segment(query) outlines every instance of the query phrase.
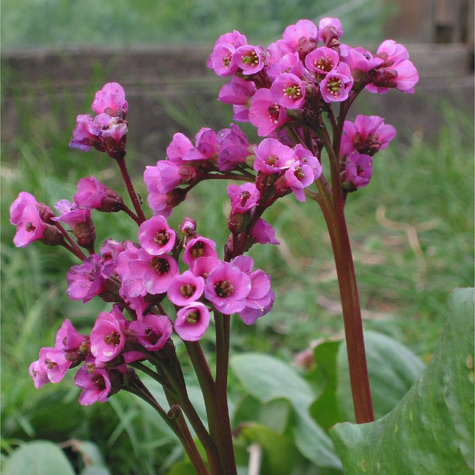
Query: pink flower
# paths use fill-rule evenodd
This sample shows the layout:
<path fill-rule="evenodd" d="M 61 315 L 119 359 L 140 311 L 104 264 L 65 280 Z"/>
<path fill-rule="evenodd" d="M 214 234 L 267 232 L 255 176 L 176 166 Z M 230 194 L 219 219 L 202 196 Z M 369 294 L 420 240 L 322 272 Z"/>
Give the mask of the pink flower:
<path fill-rule="evenodd" d="M 68 351 L 77 351 L 81 346 L 87 340 L 86 336 L 79 334 L 72 324 L 69 319 L 65 319 L 62 325 L 58 331 L 55 338 L 55 348 L 59 350 Z"/>
<path fill-rule="evenodd" d="M 236 213 L 243 214 L 252 209 L 256 206 L 259 200 L 260 194 L 256 187 L 254 183 L 246 183 L 240 186 L 236 185 L 229 185 L 227 188 L 227 192 L 230 198 L 231 202 L 232 209 L 232 213 Z"/>
<path fill-rule="evenodd" d="M 200 298 L 203 293 L 204 287 L 204 278 L 194 275 L 191 271 L 187 270 L 182 275 L 176 276 L 172 279 L 168 288 L 167 293 L 169 300 L 174 304 L 178 306 L 184 306 L 189 305 Z"/>
<path fill-rule="evenodd" d="M 104 85 L 102 89 L 96 93 L 92 106 L 93 111 L 97 114 L 106 113 L 110 116 L 120 117 L 120 118 L 124 119 L 128 110 L 128 104 L 125 98 L 125 94 L 124 90 L 120 84 L 113 82 Z"/>
<path fill-rule="evenodd" d="M 346 53 L 346 57 L 345 62 L 347 62 L 350 67 L 351 71 L 358 70 L 365 73 L 380 66 L 384 60 L 378 57 L 374 57 L 370 52 L 361 47 L 353 48 L 348 47 Z M 355 76 L 355 73 L 352 74 Z"/>
<path fill-rule="evenodd" d="M 144 289 L 148 293 L 154 295 L 166 292 L 171 281 L 179 272 L 177 262 L 171 257 L 166 255 L 154 256 L 150 255 L 144 249 L 140 249 L 138 255 L 138 259 L 129 262 L 129 273 L 124 277 L 124 281 L 135 281 L 140 279 Z M 145 295 L 141 292 L 133 296 Z"/>
<path fill-rule="evenodd" d="M 204 292 L 206 298 L 213 303 L 216 309 L 222 313 L 229 315 L 240 311 L 244 309 L 246 305 L 246 299 L 251 289 L 251 279 L 237 267 L 227 262 L 223 262 L 212 270 L 207 277 Z"/>
<path fill-rule="evenodd" d="M 392 40 L 385 40 L 379 47 L 377 51 L 376 56 L 383 59 L 384 62 L 376 72 L 376 76 L 371 84 L 365 86 L 370 92 L 382 94 L 387 93 L 392 87 L 406 93 L 414 93 L 414 87 L 419 80 L 417 69 L 409 59 L 409 54 L 406 48 Z"/>
<path fill-rule="evenodd" d="M 121 313 L 116 311 L 114 313 L 102 312 L 100 313 L 90 334 L 90 339 L 91 345 L 90 350 L 92 354 L 98 362 L 107 362 L 112 360 L 118 356 L 122 351 L 124 347 L 126 339 L 124 332 L 126 325 L 126 321 Z"/>
<path fill-rule="evenodd" d="M 34 385 L 37 389 L 50 382 L 46 369 L 40 362 L 39 360 L 38 360 L 31 363 L 29 367 L 29 373 L 32 379 L 33 379 Z"/>
<path fill-rule="evenodd" d="M 261 48 L 250 45 L 245 45 L 236 49 L 233 56 L 233 60 L 242 71 L 242 74 L 247 75 L 255 74 L 264 68 L 265 64 L 265 57 L 264 53 Z"/>
<path fill-rule="evenodd" d="M 114 191 L 98 181 L 96 177 L 92 176 L 93 177 L 80 179 L 77 186 L 78 191 L 74 196 L 74 202 L 79 208 L 90 209 L 96 209 L 100 211 L 111 212 L 120 211 L 124 206 L 122 198 Z"/>
<path fill-rule="evenodd" d="M 272 226 L 261 218 L 259 218 L 254 227 L 252 231 L 252 237 L 255 242 L 261 244 L 267 244 L 267 243 L 275 245 L 280 245 L 280 243 L 275 237 L 275 231 Z"/>
<path fill-rule="evenodd" d="M 294 74 L 288 73 L 281 73 L 275 80 L 272 85 L 270 90 L 274 101 L 280 105 L 289 109 L 295 109 L 303 106 L 305 102 L 305 87 L 299 77 Z"/>
<path fill-rule="evenodd" d="M 193 304 L 183 308 L 178 311 L 174 326 L 177 334 L 185 341 L 196 341 L 202 338 L 209 326 L 210 316 L 209 312 L 206 306 L 198 302 L 193 303 Z"/>
<path fill-rule="evenodd" d="M 295 161 L 294 151 L 289 147 L 283 144 L 277 140 L 272 138 L 267 138 L 260 143 L 258 147 L 255 147 L 255 152 L 256 158 L 254 162 L 254 170 L 268 175 L 275 173 L 283 172 L 292 165 Z"/>
<path fill-rule="evenodd" d="M 172 326 L 170 321 L 166 315 L 158 315 L 148 314 L 143 317 L 142 320 L 137 320 L 130 323 L 129 329 L 135 332 L 139 343 L 148 351 L 157 351 L 163 348 L 163 347 L 172 333 Z"/>
<path fill-rule="evenodd" d="M 258 128 L 257 134 L 261 137 L 267 136 L 286 123 L 289 120 L 285 111 L 285 108 L 281 107 L 275 100 L 270 90 L 262 88 L 258 90 L 251 99 L 251 103 L 249 111 L 249 120 L 251 124 Z"/>
<path fill-rule="evenodd" d="M 270 276 L 259 269 L 253 272 L 254 260 L 248 256 L 238 256 L 232 261 L 232 265 L 236 266 L 250 277 L 251 281 L 251 289 L 246 299 L 246 305 L 244 309 L 238 313 L 239 315 L 247 325 L 253 324 L 260 317 L 269 311 L 272 307 L 275 297 L 274 293 L 270 288 Z"/>
<path fill-rule="evenodd" d="M 218 166 L 219 170 L 224 171 L 230 170 L 235 168 L 240 164 L 245 162 L 247 157 L 252 154 L 249 149 L 250 145 L 245 135 L 237 125 L 231 124 L 229 129 L 223 129 L 218 132 L 217 137 L 219 146 L 218 161 Z"/>
<path fill-rule="evenodd" d="M 347 189 L 352 190 L 367 186 L 371 180 L 372 174 L 372 168 L 373 160 L 369 155 L 361 154 L 355 151 L 350 155 L 347 158 L 345 173 L 345 182 L 341 185 Z"/>
<path fill-rule="evenodd" d="M 191 268 L 197 259 L 203 257 L 217 257 L 216 247 L 216 243 L 211 240 L 201 236 L 191 240 L 186 244 L 183 255 L 183 261 Z"/>
<path fill-rule="evenodd" d="M 72 365 L 73 361 L 67 357 L 67 352 L 54 348 L 45 347 L 40 349 L 39 358 L 39 365 L 51 383 L 59 383 L 63 378 L 66 372 Z"/>
<path fill-rule="evenodd" d="M 391 140 L 396 136 L 396 129 L 392 126 L 388 124 L 384 124 L 384 119 L 378 116 L 371 116 L 357 115 L 354 123 L 350 121 L 345 121 L 344 126 L 344 133 L 342 140 L 340 151 L 341 155 L 350 155 L 355 150 L 363 154 L 373 155 L 377 152 L 386 148 Z"/>
<path fill-rule="evenodd" d="M 101 275 L 105 278 L 109 277 L 116 269 L 118 262 L 118 258 L 121 253 L 126 249 L 124 243 L 116 241 L 111 239 L 107 239 L 104 243 L 100 249 L 101 261 L 102 264 L 101 269 Z"/>
<path fill-rule="evenodd" d="M 303 19 L 298 21 L 295 25 L 290 25 L 284 30 L 283 37 L 284 42 L 294 51 L 296 51 L 298 46 L 299 42 L 303 38 L 308 40 L 312 40 L 316 43 L 318 36 L 318 30 L 315 24 L 309 20 Z"/>
<path fill-rule="evenodd" d="M 335 69 L 339 62 L 339 57 L 338 53 L 334 50 L 326 47 L 317 48 L 306 56 L 305 60 L 305 64 L 308 70 L 312 72 L 325 75 L 331 71 Z"/>
<path fill-rule="evenodd" d="M 67 296 L 73 300 L 82 300 L 85 304 L 95 296 L 100 294 L 105 288 L 105 280 L 102 274 L 102 266 L 101 257 L 97 254 L 93 254 L 81 264 L 71 267 L 67 274 L 67 281 L 68 285 Z"/>
<path fill-rule="evenodd" d="M 163 193 L 152 191 L 150 191 L 148 196 L 147 201 L 150 207 L 153 211 L 155 215 L 160 215 L 167 218 L 172 214 L 173 208 L 183 201 L 185 199 L 187 191 L 177 188 L 167 193 Z"/>
<path fill-rule="evenodd" d="M 182 133 L 175 133 L 172 141 L 169 145 L 166 150 L 167 157 L 173 162 L 178 164 L 182 163 L 183 157 L 187 151 L 193 148 L 191 141 Z"/>
<path fill-rule="evenodd" d="M 147 166 L 144 175 L 144 181 L 149 192 L 168 193 L 181 184 L 188 183 L 195 181 L 198 176 L 198 172 L 196 168 L 188 166 L 180 165 L 170 160 L 159 160 L 155 166 Z"/>
<path fill-rule="evenodd" d="M 183 161 L 205 160 L 212 159 L 218 150 L 218 141 L 216 132 L 209 128 L 203 128 L 196 134 L 195 139 L 196 147 L 190 149 L 186 151 L 183 157 Z"/>
<path fill-rule="evenodd" d="M 253 81 L 247 81 L 237 76 L 233 76 L 230 83 L 223 85 L 220 91 L 218 96 L 218 100 L 224 103 L 230 104 L 241 105 L 247 105 L 250 97 L 256 92 L 256 87 Z"/>
<path fill-rule="evenodd" d="M 247 44 L 247 40 L 245 36 L 240 33 L 236 30 L 231 33 L 227 33 L 219 37 L 215 44 L 213 51 L 209 57 L 207 63 L 207 67 L 214 70 L 217 75 L 222 76 L 231 76 L 238 71 L 239 67 L 233 60 L 233 55 L 237 48 Z"/>
<path fill-rule="evenodd" d="M 191 269 L 194 275 L 202 277 L 206 279 L 209 273 L 217 266 L 222 262 L 216 257 L 212 256 L 207 257 L 201 257 L 195 260 Z"/>
<path fill-rule="evenodd" d="M 336 68 L 328 73 L 320 83 L 320 90 L 324 101 L 328 103 L 333 102 L 341 102 L 347 99 L 354 82 L 348 65 L 344 63 L 340 63 Z"/>
<path fill-rule="evenodd" d="M 32 195 L 26 192 L 21 192 L 12 204 L 10 208 L 10 222 L 17 227 L 16 234 L 13 241 L 16 247 L 25 247 L 30 243 L 43 238 L 46 229 L 46 225 L 43 221 L 37 208 L 37 201 Z"/>
<path fill-rule="evenodd" d="M 166 220 L 163 216 L 155 216 L 143 222 L 139 227 L 138 238 L 141 247 L 146 250 L 148 254 L 156 256 L 170 252 L 174 247 L 176 239 L 176 233 L 168 224 Z"/>
<path fill-rule="evenodd" d="M 82 391 L 79 397 L 79 403 L 82 405 L 89 405 L 98 402 L 106 402 L 111 392 L 112 387 L 108 371 L 104 369 L 95 368 L 91 371 L 85 367 L 81 367 L 77 372 L 74 379 L 75 384 L 82 389 Z"/>

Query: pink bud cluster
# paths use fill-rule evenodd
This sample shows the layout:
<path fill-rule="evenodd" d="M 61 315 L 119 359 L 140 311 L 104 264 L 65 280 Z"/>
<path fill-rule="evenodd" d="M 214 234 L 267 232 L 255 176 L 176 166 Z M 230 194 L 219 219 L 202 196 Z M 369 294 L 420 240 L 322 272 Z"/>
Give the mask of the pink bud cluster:
<path fill-rule="evenodd" d="M 215 242 L 196 233 L 196 223 L 187 217 L 180 226 L 183 234 L 182 240 L 163 216 L 154 216 L 140 225 L 136 243 L 129 241 L 119 242 L 108 239 L 97 253 L 91 254 L 82 264 L 71 267 L 67 275 L 68 287 L 67 294 L 71 299 L 86 302 L 98 295 L 105 299 L 116 303 L 111 311 L 99 314 L 89 336 L 80 335 L 67 319 L 57 334 L 55 348 L 41 348 L 39 359 L 30 365 L 30 373 L 37 388 L 49 382 L 57 383 L 62 379 L 67 370 L 83 364 L 75 376 L 75 384 L 83 389 L 79 399 L 81 404 L 106 401 L 110 395 L 121 389 L 130 375 L 128 364 L 149 359 L 150 355 L 163 350 L 173 332 L 186 341 L 197 341 L 203 337 L 209 325 L 212 311 L 216 318 L 237 313 L 248 326 L 271 310 L 275 297 L 270 287 L 270 277 L 261 270 L 254 270 L 252 257 L 238 256 L 231 263 L 218 259 Z M 162 302 L 165 297 L 175 306 L 176 317 L 172 318 L 163 308 Z M 124 309 L 134 316 L 131 320 L 124 316 Z M 180 273 L 180 266 L 187 268 Z"/>
<path fill-rule="evenodd" d="M 92 104 L 92 109 L 97 115 L 93 117 L 89 114 L 77 115 L 77 124 L 73 132 L 72 138 L 70 142 L 70 146 L 86 152 L 93 148 L 101 152 L 106 152 L 111 158 L 118 159 L 125 157 L 126 136 L 128 129 L 128 125 L 125 119 L 128 109 L 128 104 L 125 98 L 125 93 L 121 85 L 117 83 L 107 83 L 102 90 L 97 92 L 94 100 Z"/>

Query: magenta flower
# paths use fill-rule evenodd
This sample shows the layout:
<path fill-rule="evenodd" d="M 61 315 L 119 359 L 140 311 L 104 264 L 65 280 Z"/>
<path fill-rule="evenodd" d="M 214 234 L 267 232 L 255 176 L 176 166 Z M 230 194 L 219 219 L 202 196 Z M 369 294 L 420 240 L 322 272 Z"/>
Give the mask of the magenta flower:
<path fill-rule="evenodd" d="M 126 322 L 123 316 L 117 312 L 111 313 L 101 311 L 90 334 L 90 341 L 91 345 L 90 349 L 91 353 L 98 362 L 107 362 L 112 360 L 118 356 L 122 351 L 124 347 L 126 339 L 124 332 L 126 326 Z"/>
<path fill-rule="evenodd" d="M 229 315 L 240 311 L 244 309 L 246 305 L 246 299 L 251 289 L 251 279 L 237 267 L 227 262 L 223 262 L 212 270 L 206 280 L 204 292 L 206 298 L 213 303 L 214 307 L 222 313 Z"/>
<path fill-rule="evenodd" d="M 256 187 L 254 183 L 246 183 L 240 186 L 236 185 L 229 185 L 227 188 L 227 192 L 229 196 L 231 201 L 232 211 L 233 215 L 235 213 L 243 214 L 252 209 L 256 206 L 260 198 L 260 194 Z"/>
<path fill-rule="evenodd" d="M 34 386 L 38 389 L 44 385 L 50 382 L 46 369 L 40 362 L 39 360 L 38 360 L 31 363 L 29 367 L 29 373 L 34 382 Z"/>
<path fill-rule="evenodd" d="M 209 325 L 210 318 L 210 314 L 206 306 L 198 302 L 193 303 L 193 304 L 183 308 L 178 311 L 174 326 L 175 330 L 179 337 L 185 341 L 199 341 L 205 333 Z"/>
<path fill-rule="evenodd" d="M 92 106 L 93 111 L 97 114 L 105 113 L 113 117 L 119 117 L 124 120 L 128 110 L 128 104 L 125 98 L 125 94 L 124 90 L 120 84 L 113 82 L 104 85 L 102 89 L 96 93 Z"/>
<path fill-rule="evenodd" d="M 370 52 L 361 47 L 354 48 L 348 47 L 346 51 L 346 55 L 345 62 L 347 62 L 354 76 L 355 76 L 354 70 L 358 70 L 364 73 L 377 68 L 382 65 L 383 59 L 378 57 L 374 57 Z"/>
<path fill-rule="evenodd" d="M 256 87 L 253 81 L 247 81 L 237 76 L 233 76 L 230 83 L 223 85 L 220 91 L 218 96 L 218 100 L 224 103 L 238 105 L 247 105 L 249 100 L 254 94 L 256 91 Z"/>
<path fill-rule="evenodd" d="M 77 186 L 78 191 L 74 196 L 74 202 L 79 208 L 90 209 L 96 209 L 100 211 L 111 212 L 120 211 L 124 206 L 122 198 L 114 191 L 98 181 L 96 177 L 92 176 L 92 177 L 80 179 Z"/>
<path fill-rule="evenodd" d="M 151 255 L 156 256 L 170 252 L 174 247 L 176 239 L 176 233 L 168 224 L 166 220 L 163 216 L 155 216 L 143 222 L 140 226 L 138 234 L 138 239 L 141 246 L 144 249 Z"/>
<path fill-rule="evenodd" d="M 346 63 L 340 63 L 336 68 L 328 73 L 320 83 L 320 90 L 324 101 L 328 103 L 333 102 L 341 102 L 347 99 L 354 82 L 349 67 Z"/>
<path fill-rule="evenodd" d="M 100 294 L 105 288 L 105 280 L 102 274 L 102 266 L 101 257 L 97 254 L 93 254 L 81 264 L 71 267 L 67 274 L 67 281 L 68 285 L 67 296 L 73 300 L 82 300 L 85 304 L 95 296 Z"/>
<path fill-rule="evenodd" d="M 315 178 L 314 170 L 308 165 L 304 163 L 295 162 L 290 168 L 286 170 L 284 175 L 285 179 L 286 186 L 291 189 L 294 193 L 298 201 L 305 202 L 305 196 L 304 189 L 310 185 L 314 182 Z"/>
<path fill-rule="evenodd" d="M 260 143 L 258 147 L 255 147 L 255 153 L 256 157 L 254 163 L 254 170 L 262 172 L 267 175 L 284 171 L 292 165 L 295 161 L 294 151 L 289 147 L 283 144 L 277 140 L 272 138 L 267 138 Z"/>
<path fill-rule="evenodd" d="M 154 256 L 150 255 L 144 249 L 140 249 L 138 255 L 138 259 L 129 262 L 129 278 L 128 282 L 130 283 L 130 278 L 134 281 L 141 279 L 141 284 L 147 293 L 154 295 L 166 292 L 171 281 L 179 272 L 177 262 L 171 257 L 166 255 Z M 137 295 L 143 295 L 141 292 Z"/>
<path fill-rule="evenodd" d="M 183 260 L 191 269 L 196 260 L 202 257 L 213 257 L 217 258 L 216 243 L 209 239 L 201 236 L 191 240 L 186 244 L 183 255 Z"/>
<path fill-rule="evenodd" d="M 237 48 L 247 44 L 247 40 L 245 36 L 240 33 L 236 30 L 231 33 L 227 33 L 219 37 L 215 44 L 213 51 L 209 57 L 207 63 L 207 67 L 214 70 L 217 75 L 222 76 L 231 76 L 238 71 L 239 67 L 233 60 L 233 55 Z"/>
<path fill-rule="evenodd" d="M 283 40 L 293 51 L 297 50 L 298 45 L 302 38 L 316 42 L 318 38 L 318 30 L 316 25 L 312 21 L 303 19 L 298 21 L 295 25 L 290 25 L 285 28 L 283 35 Z"/>
<path fill-rule="evenodd" d="M 287 73 L 282 73 L 274 81 L 270 89 L 273 100 L 280 105 L 289 109 L 295 109 L 303 106 L 305 102 L 305 87 L 301 80 L 295 74 Z"/>
<path fill-rule="evenodd" d="M 242 75 L 248 75 L 255 74 L 264 68 L 265 64 L 265 57 L 264 53 L 261 48 L 250 45 L 245 45 L 236 49 L 233 55 L 233 60 L 236 65 L 242 70 Z"/>
<path fill-rule="evenodd" d="M 345 171 L 345 181 L 343 184 L 343 188 L 353 189 L 357 189 L 368 185 L 372 176 L 372 167 L 373 161 L 371 156 L 354 152 L 348 156 Z"/>
<path fill-rule="evenodd" d="M 112 239 L 107 239 L 104 243 L 100 249 L 101 261 L 102 265 L 101 268 L 101 275 L 105 278 L 109 277 L 116 269 L 118 262 L 118 257 L 126 248 L 124 243 L 116 241 Z"/>
<path fill-rule="evenodd" d="M 280 245 L 280 243 L 275 237 L 275 231 L 273 227 L 267 222 L 260 217 L 253 228 L 251 236 L 256 243 L 263 244 L 267 244 Z"/>
<path fill-rule="evenodd" d="M 46 374 L 50 382 L 55 383 L 59 383 L 63 378 L 67 370 L 69 369 L 73 362 L 68 358 L 66 352 L 56 348 L 45 347 L 40 349 L 39 358 L 39 365 Z"/>
<path fill-rule="evenodd" d="M 37 208 L 37 201 L 32 195 L 26 192 L 21 192 L 12 204 L 10 208 L 10 222 L 17 227 L 16 233 L 13 241 L 16 247 L 25 247 L 32 242 L 43 238 L 46 229 L 46 225 L 43 221 Z"/>
<path fill-rule="evenodd" d="M 324 47 L 319 47 L 314 50 L 306 56 L 305 60 L 305 64 L 308 70 L 316 73 L 326 75 L 331 71 L 335 69 L 339 62 L 339 54 L 334 50 L 330 48 Z"/>
<path fill-rule="evenodd" d="M 167 193 L 163 193 L 152 191 L 150 191 L 148 196 L 147 201 L 150 207 L 153 211 L 155 215 L 160 215 L 167 218 L 172 214 L 173 208 L 183 201 L 186 196 L 186 190 L 175 189 Z"/>
<path fill-rule="evenodd" d="M 157 315 L 150 314 L 143 316 L 142 320 L 137 320 L 130 323 L 129 329 L 135 332 L 135 335 L 140 345 L 149 351 L 157 351 L 163 348 L 163 347 L 172 333 L 172 325 L 168 317 L 164 315 Z"/>
<path fill-rule="evenodd" d="M 373 155 L 380 150 L 386 149 L 390 142 L 396 135 L 396 130 L 392 125 L 384 124 L 384 119 L 378 116 L 371 116 L 357 115 L 354 123 L 350 121 L 345 121 L 344 126 L 344 132 L 340 149 L 341 155 L 350 155 L 355 150 L 363 154 Z"/>
<path fill-rule="evenodd" d="M 75 385 L 82 389 L 82 391 L 79 397 L 79 403 L 82 405 L 89 405 L 98 402 L 106 402 L 112 390 L 112 386 L 108 371 L 104 369 L 95 368 L 91 371 L 84 366 L 78 370 L 74 378 Z"/>
<path fill-rule="evenodd" d="M 208 257 L 201 257 L 195 260 L 191 269 L 194 275 L 202 277 L 204 279 L 206 279 L 209 273 L 217 266 L 222 262 L 216 257 L 210 256 Z"/>
<path fill-rule="evenodd" d="M 62 325 L 58 331 L 55 338 L 55 348 L 59 350 L 66 351 L 77 351 L 81 346 L 87 340 L 86 336 L 79 334 L 72 324 L 69 319 L 65 319 Z"/>
<path fill-rule="evenodd" d="M 197 171 L 191 167 L 178 165 L 177 163 L 170 160 L 159 160 L 155 166 L 146 166 L 146 169 L 144 173 L 144 181 L 149 192 L 168 193 L 182 183 L 181 169 L 193 171 L 197 176 Z"/>
<path fill-rule="evenodd" d="M 139 248 L 135 244 L 130 241 L 125 241 L 121 244 L 123 244 L 124 249 L 117 254 L 117 262 L 115 270 L 122 279 L 129 271 L 129 262 L 138 258 Z"/>
<path fill-rule="evenodd" d="M 218 132 L 217 137 L 219 146 L 218 159 L 218 166 L 219 170 L 224 171 L 230 170 L 235 168 L 240 164 L 245 162 L 247 157 L 252 153 L 250 150 L 250 144 L 245 135 L 237 125 L 231 124 L 229 129 L 223 129 Z"/>
<path fill-rule="evenodd" d="M 169 300 L 174 304 L 178 306 L 185 306 L 190 304 L 199 299 L 203 293 L 204 287 L 204 278 L 197 276 L 188 270 L 181 275 L 174 277 L 170 283 L 167 293 Z"/>
<path fill-rule="evenodd" d="M 274 99 L 270 89 L 263 88 L 258 90 L 251 99 L 251 103 L 249 111 L 249 120 L 251 124 L 258 128 L 257 133 L 261 138 L 270 134 L 286 123 L 289 120 L 285 111 L 285 108 L 281 107 Z"/>
<path fill-rule="evenodd" d="M 183 157 L 187 151 L 193 148 L 191 141 L 182 133 L 175 133 L 172 141 L 169 145 L 166 150 L 167 157 L 173 162 L 179 164 L 183 162 Z"/>
<path fill-rule="evenodd" d="M 190 149 L 186 151 L 183 157 L 183 161 L 206 160 L 213 158 L 216 153 L 217 155 L 218 147 L 218 142 L 217 135 L 215 131 L 209 128 L 203 128 L 196 134 L 195 139 L 196 147 Z"/>

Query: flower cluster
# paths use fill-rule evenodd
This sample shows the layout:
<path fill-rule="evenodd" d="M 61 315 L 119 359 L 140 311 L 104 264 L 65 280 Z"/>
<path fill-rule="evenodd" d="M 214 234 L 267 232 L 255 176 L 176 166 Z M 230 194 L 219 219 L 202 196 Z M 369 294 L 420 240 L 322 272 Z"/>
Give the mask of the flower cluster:
<path fill-rule="evenodd" d="M 104 152 L 114 159 L 123 158 L 125 155 L 126 135 L 128 130 L 128 123 L 124 120 L 128 110 L 128 104 L 125 98 L 125 93 L 121 85 L 117 83 L 107 83 L 102 90 L 97 92 L 94 100 L 92 104 L 92 109 L 97 115 L 93 117 L 87 114 L 77 116 L 77 125 L 73 132 L 73 136 L 70 142 L 71 147 L 84 151 L 89 151 L 92 147 L 101 152 Z"/>
<path fill-rule="evenodd" d="M 67 272 L 68 295 L 71 299 L 86 302 L 98 295 L 107 301 L 116 302 L 110 312 L 102 312 L 98 317 L 89 336 L 80 335 L 67 319 L 57 333 L 54 348 L 41 348 L 38 360 L 31 364 L 30 373 L 37 388 L 49 382 L 58 383 L 68 370 L 84 363 L 75 376 L 75 383 L 82 389 L 80 404 L 102 402 L 126 385 L 126 379 L 132 377 L 128 364 L 149 359 L 151 354 L 163 350 L 174 331 L 183 341 L 197 341 L 204 336 L 210 321 L 210 312 L 214 311 L 216 318 L 237 313 L 246 324 L 252 324 L 272 308 L 275 297 L 270 287 L 270 277 L 261 270 L 253 270 L 254 261 L 248 256 L 239 256 L 230 263 L 219 260 L 214 241 L 197 234 L 195 222 L 188 217 L 181 225 L 183 239 L 169 226 L 164 216 L 154 216 L 140 225 L 136 244 L 130 241 L 120 242 L 109 239 L 101 246 L 100 253 L 92 253 L 79 265 L 74 266 Z M 75 230 L 78 224 L 90 221 L 85 227 L 91 229 L 90 210 L 79 206 L 76 201 L 102 210 L 111 193 L 102 195 L 103 189 L 94 177 L 80 181 L 74 203 L 65 207 L 63 199 L 56 207 L 68 208 L 60 217 L 48 214 L 50 222 L 66 221 Z M 38 205 L 33 196 L 23 191 L 11 207 L 12 222 L 18 222 L 18 245 L 25 245 L 44 235 L 46 226 L 53 228 L 62 237 L 61 232 L 51 224 L 45 224 L 39 216 Z M 176 317 L 172 320 L 161 304 L 165 297 L 175 306 Z M 123 314 L 125 308 L 134 319 L 128 320 Z M 93 184 L 96 191 L 92 193 L 86 192 Z M 33 223 L 29 226 L 23 222 L 28 219 Z M 185 266 L 186 270 L 180 273 L 179 266 Z M 81 237 L 93 234 L 85 232 Z M 93 249 L 90 241 L 88 248 Z"/>

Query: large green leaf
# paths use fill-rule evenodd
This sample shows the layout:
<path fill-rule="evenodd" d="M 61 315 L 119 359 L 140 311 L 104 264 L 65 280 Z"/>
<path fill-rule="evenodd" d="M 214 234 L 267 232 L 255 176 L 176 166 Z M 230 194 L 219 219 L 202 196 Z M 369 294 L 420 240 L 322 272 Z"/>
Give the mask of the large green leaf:
<path fill-rule="evenodd" d="M 417 381 L 406 396 L 392 412 L 373 423 L 358 425 L 347 423 L 338 424 L 330 431 L 347 474 L 367 473 L 410 474 L 432 474 L 473 473 L 474 461 L 474 370 L 473 365 L 474 337 L 474 289 L 457 289 L 451 294 L 449 302 L 450 315 L 445 325 L 443 335 L 431 360 Z"/>
<path fill-rule="evenodd" d="M 310 416 L 309 407 L 316 395 L 309 384 L 290 366 L 270 356 L 256 353 L 248 353 L 234 356 L 231 360 L 230 364 L 234 372 L 249 394 L 262 403 L 266 403 L 278 399 L 285 399 L 289 401 L 293 410 L 289 431 L 292 436 L 296 446 L 303 455 L 317 465 L 323 467 L 340 468 L 341 464 L 333 449 L 331 441 L 320 426 Z"/>
<path fill-rule="evenodd" d="M 368 331 L 364 334 L 367 363 L 374 409 L 375 418 L 378 419 L 389 413 L 403 398 L 417 379 L 424 367 L 423 362 L 401 343 L 381 333 Z M 349 374 L 348 360 L 346 348 L 346 344 L 342 343 L 338 351 L 337 360 L 338 383 L 337 392 L 338 405 L 342 410 L 343 419 L 334 422 L 355 421 Z"/>
<path fill-rule="evenodd" d="M 35 441 L 24 444 L 13 452 L 7 459 L 2 471 L 3 475 L 49 475 L 53 474 L 64 475 L 74 475 L 74 471 L 71 465 L 61 449 L 54 443 L 47 441 Z"/>

